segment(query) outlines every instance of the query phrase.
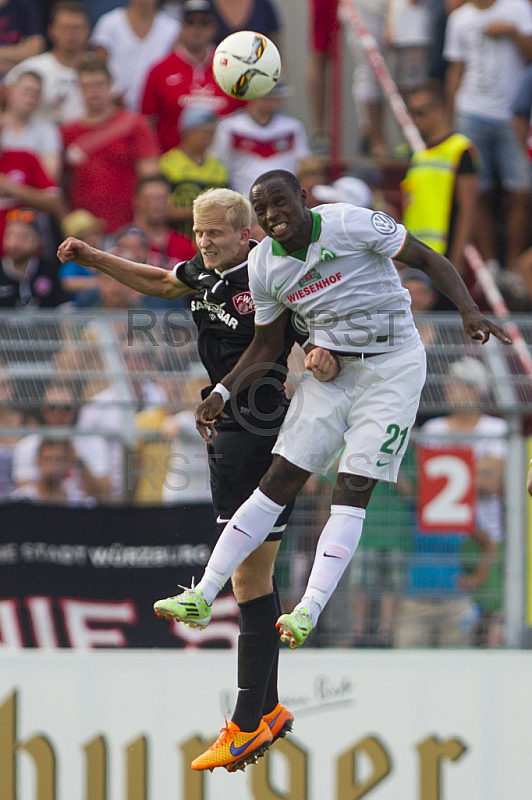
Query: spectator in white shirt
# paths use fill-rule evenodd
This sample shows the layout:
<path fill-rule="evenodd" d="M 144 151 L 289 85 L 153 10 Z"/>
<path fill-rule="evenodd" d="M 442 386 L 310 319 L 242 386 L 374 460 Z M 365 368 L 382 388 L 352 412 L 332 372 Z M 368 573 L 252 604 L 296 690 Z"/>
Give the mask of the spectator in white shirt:
<path fill-rule="evenodd" d="M 6 105 L 1 121 L 0 141 L 4 150 L 22 150 L 31 152 L 36 156 L 45 172 L 55 181 L 59 182 L 62 153 L 62 141 L 58 130 L 54 123 L 37 116 L 42 97 L 42 78 L 38 73 L 29 71 L 20 74 L 13 84 L 7 88 Z"/>
<path fill-rule="evenodd" d="M 42 77 L 43 99 L 40 113 L 47 119 L 59 125 L 81 117 L 86 113 L 79 86 L 76 68 L 86 53 L 90 30 L 87 12 L 83 4 L 74 0 L 61 0 L 52 7 L 48 32 L 48 36 L 52 44 L 51 50 L 21 62 L 6 75 L 5 84 L 13 83 L 22 72 L 33 71 Z"/>
<path fill-rule="evenodd" d="M 247 196 L 255 179 L 264 172 L 275 169 L 281 169 L 296 173 L 302 160 L 310 155 L 306 131 L 301 121 L 285 113 L 281 109 L 285 97 L 290 94 L 290 88 L 278 83 L 266 96 L 248 102 L 245 108 L 221 119 L 217 125 L 212 152 L 228 169 L 231 188 Z"/>
<path fill-rule="evenodd" d="M 497 255 L 492 195 L 499 182 L 508 196 L 504 261 L 507 267 L 514 267 L 516 260 L 526 247 L 529 229 L 529 180 L 527 160 L 511 126 L 512 101 L 528 60 L 532 59 L 532 7 L 528 0 L 471 0 L 451 13 L 448 21 L 444 51 L 445 58 L 450 62 L 446 77 L 448 94 L 456 115 L 456 129 L 474 142 L 481 155 L 480 194 L 476 217 L 476 238 L 483 257 L 496 263 Z"/>
<path fill-rule="evenodd" d="M 171 52 L 179 33 L 181 26 L 180 22 L 163 11 L 158 11 L 159 0 L 131 0 L 124 8 L 117 8 L 102 16 L 96 24 L 91 38 L 91 42 L 100 56 L 108 59 L 109 68 L 117 84 L 116 90 L 122 94 L 125 106 L 131 110 L 139 111 L 141 95 L 147 74 L 153 65 Z"/>

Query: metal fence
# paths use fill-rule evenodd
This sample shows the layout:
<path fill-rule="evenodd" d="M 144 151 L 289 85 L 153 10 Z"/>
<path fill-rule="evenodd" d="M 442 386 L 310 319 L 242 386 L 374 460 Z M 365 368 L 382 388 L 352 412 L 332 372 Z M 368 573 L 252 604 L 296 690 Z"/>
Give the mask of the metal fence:
<path fill-rule="evenodd" d="M 421 402 L 419 420 L 402 467 L 398 487 L 380 484 L 370 504 L 362 544 L 313 636 L 315 646 L 522 646 L 528 640 L 525 613 L 526 576 L 525 441 L 532 387 L 511 348 L 492 340 L 484 348 L 468 339 L 457 315 L 433 314 L 416 318 L 428 355 L 428 375 Z M 209 497 L 203 442 L 194 432 L 191 412 L 198 399 L 200 386 L 208 382 L 197 356 L 195 329 L 189 311 L 179 310 L 159 314 L 141 309 L 122 313 L 4 312 L 0 321 L 0 496 L 5 503 L 27 490 L 19 485 L 29 481 L 27 437 L 69 437 L 78 443 L 84 440 L 99 502 L 151 504 L 193 502 L 191 492 Z M 334 475 L 312 479 L 299 498 L 278 559 L 278 577 L 287 605 L 300 597 L 310 568 L 316 541 L 327 515 Z M 290 360 L 289 394 L 302 370 L 302 353 L 294 351 Z M 172 456 L 181 456 L 180 481 L 167 488 Z M 514 317 L 527 342 L 532 344 L 532 319 Z M 453 395 L 450 385 L 457 374 L 473 394 Z M 454 523 L 453 510 L 466 513 L 468 505 L 475 509 L 468 525 Z M 433 530 L 423 524 L 423 514 L 432 519 L 439 508 L 443 517 Z M 74 412 L 69 418 L 54 417 L 52 411 L 62 404 Z M 475 411 L 483 423 L 468 429 Z M 448 422 L 433 422 L 443 416 Z"/>

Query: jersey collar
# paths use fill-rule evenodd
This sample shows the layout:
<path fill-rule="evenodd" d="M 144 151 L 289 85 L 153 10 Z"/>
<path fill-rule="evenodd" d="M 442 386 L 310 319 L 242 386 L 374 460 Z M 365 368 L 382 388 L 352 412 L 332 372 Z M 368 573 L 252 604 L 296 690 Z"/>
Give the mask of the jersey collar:
<path fill-rule="evenodd" d="M 288 256 L 295 258 L 304 262 L 306 260 L 308 251 L 308 246 L 288 254 L 284 247 L 278 242 L 272 239 L 272 254 L 275 256 Z M 321 234 L 321 227 L 322 223 L 321 216 L 317 213 L 310 210 L 312 220 L 311 243 L 317 242 Z"/>
<path fill-rule="evenodd" d="M 215 269 L 213 270 L 220 278 L 224 279 L 228 276 L 240 270 L 248 265 L 248 259 L 246 258 L 242 263 L 222 272 Z M 258 242 L 250 239 L 249 242 L 249 248 L 250 250 L 257 246 Z"/>

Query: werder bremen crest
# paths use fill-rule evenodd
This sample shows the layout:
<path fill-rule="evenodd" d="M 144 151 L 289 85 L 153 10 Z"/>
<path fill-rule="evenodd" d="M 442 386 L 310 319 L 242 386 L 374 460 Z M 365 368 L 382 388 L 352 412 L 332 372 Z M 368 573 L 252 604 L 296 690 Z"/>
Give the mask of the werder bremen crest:
<path fill-rule="evenodd" d="M 322 246 L 320 253 L 320 261 L 324 261 L 331 260 L 337 258 L 337 254 L 333 251 L 327 248 L 323 247 Z"/>

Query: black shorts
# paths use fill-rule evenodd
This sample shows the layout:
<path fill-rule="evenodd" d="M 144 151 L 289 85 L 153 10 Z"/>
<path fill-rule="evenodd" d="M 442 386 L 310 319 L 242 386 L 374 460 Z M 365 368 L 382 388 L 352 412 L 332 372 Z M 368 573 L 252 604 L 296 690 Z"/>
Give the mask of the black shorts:
<path fill-rule="evenodd" d="M 211 488 L 214 508 L 218 523 L 223 526 L 258 486 L 261 479 L 270 466 L 273 457 L 271 451 L 277 437 L 277 432 L 264 431 L 265 435 L 258 435 L 242 428 L 225 430 L 221 426 L 218 430 L 218 435 L 213 437 L 213 445 L 208 447 Z M 282 534 L 293 508 L 292 502 L 282 512 L 276 522 L 275 527 L 265 541 L 277 541 L 282 538 Z"/>

